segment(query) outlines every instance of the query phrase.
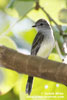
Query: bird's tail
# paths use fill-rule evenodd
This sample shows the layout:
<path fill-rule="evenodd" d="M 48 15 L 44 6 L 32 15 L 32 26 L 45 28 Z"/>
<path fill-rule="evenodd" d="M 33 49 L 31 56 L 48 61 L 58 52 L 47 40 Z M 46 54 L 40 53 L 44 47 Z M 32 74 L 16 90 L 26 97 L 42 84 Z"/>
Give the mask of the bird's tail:
<path fill-rule="evenodd" d="M 26 92 L 29 96 L 30 94 L 32 89 L 33 77 L 32 76 L 28 76 L 28 78 L 26 88 Z"/>

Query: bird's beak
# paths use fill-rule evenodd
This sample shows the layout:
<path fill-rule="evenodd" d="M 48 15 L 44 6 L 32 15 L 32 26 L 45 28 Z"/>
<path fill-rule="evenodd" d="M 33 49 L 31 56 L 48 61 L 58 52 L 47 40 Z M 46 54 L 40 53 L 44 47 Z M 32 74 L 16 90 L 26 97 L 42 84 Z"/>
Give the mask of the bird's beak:
<path fill-rule="evenodd" d="M 36 27 L 36 25 L 31 26 L 34 27 Z"/>

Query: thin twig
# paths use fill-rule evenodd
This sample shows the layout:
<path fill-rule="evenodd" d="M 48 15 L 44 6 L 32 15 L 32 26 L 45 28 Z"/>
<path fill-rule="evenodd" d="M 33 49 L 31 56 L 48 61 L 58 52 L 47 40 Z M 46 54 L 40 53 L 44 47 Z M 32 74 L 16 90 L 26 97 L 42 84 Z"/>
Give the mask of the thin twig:
<path fill-rule="evenodd" d="M 61 26 L 57 24 L 57 22 L 46 12 L 44 8 L 40 6 L 41 10 L 46 14 L 50 21 L 52 21 L 57 27 L 61 34 L 62 36 L 63 30 L 61 28 Z"/>
<path fill-rule="evenodd" d="M 65 57 L 62 55 L 60 49 L 57 41 L 55 41 L 55 46 L 58 54 L 62 61 L 63 61 Z"/>
<path fill-rule="evenodd" d="M 61 27 L 61 25 L 57 25 L 59 24 L 49 15 L 43 7 L 39 4 L 39 0 L 35 0 L 36 4 L 35 9 L 37 10 L 40 8 L 47 16 L 50 22 L 52 21 L 57 27 L 60 33 L 60 35 L 64 36 L 64 33 Z M 38 9 L 36 9 L 36 8 L 37 8 Z M 67 36 L 67 35 L 66 34 L 66 36 Z"/>
<path fill-rule="evenodd" d="M 40 8 L 39 1 L 40 0 L 35 0 L 36 4 L 35 9 L 38 10 Z"/>

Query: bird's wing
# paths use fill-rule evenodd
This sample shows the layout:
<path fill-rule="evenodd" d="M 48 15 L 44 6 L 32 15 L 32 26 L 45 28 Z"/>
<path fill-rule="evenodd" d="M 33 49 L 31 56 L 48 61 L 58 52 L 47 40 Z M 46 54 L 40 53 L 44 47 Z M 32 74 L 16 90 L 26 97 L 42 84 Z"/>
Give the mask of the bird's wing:
<path fill-rule="evenodd" d="M 36 55 L 39 49 L 42 42 L 44 38 L 44 35 L 42 33 L 38 32 L 33 42 L 31 50 L 31 55 Z"/>

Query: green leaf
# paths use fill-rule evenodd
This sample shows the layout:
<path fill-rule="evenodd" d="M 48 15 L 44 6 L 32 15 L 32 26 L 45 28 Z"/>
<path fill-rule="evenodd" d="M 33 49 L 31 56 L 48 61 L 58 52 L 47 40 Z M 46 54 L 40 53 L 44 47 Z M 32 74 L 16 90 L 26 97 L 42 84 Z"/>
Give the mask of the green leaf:
<path fill-rule="evenodd" d="M 62 23 L 58 20 L 58 13 L 61 9 L 66 7 L 65 2 L 66 4 L 66 0 L 60 0 L 62 1 L 58 0 L 40 0 L 40 4 L 47 12 L 58 24 L 64 24 Z M 28 15 L 28 17 L 35 21 L 37 21 L 39 19 L 43 18 L 48 20 L 48 19 L 45 13 L 40 9 L 38 10 L 32 10 Z"/>
<path fill-rule="evenodd" d="M 7 30 L 9 26 L 9 22 L 7 17 L 8 15 L 4 12 L 1 10 L 0 11 L 0 16 L 1 14 L 0 19 L 0 35 L 6 31 Z"/>
<path fill-rule="evenodd" d="M 0 9 L 2 9 L 6 7 L 10 0 L 0 0 Z"/>
<path fill-rule="evenodd" d="M 8 92 L 15 84 L 18 79 L 18 73 L 14 71 L 3 68 L 0 68 L 0 70 L 2 73 L 2 82 L 0 84 L 0 90 L 1 94 L 0 95 L 2 95 Z M 0 75 L 1 75 L 1 74 L 0 73 Z"/>
<path fill-rule="evenodd" d="M 9 70 L 4 68 L 0 68 L 0 73 L 1 71 L 0 75 L 2 76 L 1 79 L 2 77 L 1 81 L 2 80 L 0 83 L 0 90 L 1 94 L 4 94 L 10 90 L 14 85 L 18 79 L 18 73 L 14 71 Z M 0 45 L 4 45 L 5 46 L 16 50 L 17 49 L 16 45 L 9 37 L 5 36 L 0 36 Z"/>
<path fill-rule="evenodd" d="M 13 49 L 17 49 L 16 45 L 9 37 L 5 36 L 0 36 L 0 45 L 4 45 L 5 46 Z"/>
<path fill-rule="evenodd" d="M 58 15 L 59 21 L 61 21 L 63 23 L 67 23 L 67 9 L 63 8 L 65 9 L 62 9 L 60 10 Z"/>
<path fill-rule="evenodd" d="M 21 39 L 25 41 L 29 44 L 32 44 L 34 38 L 36 34 L 36 31 L 33 27 L 32 29 L 32 25 L 34 25 L 34 22 L 30 19 L 26 17 L 18 23 L 13 27 L 12 31 L 17 38 L 19 37 Z M 24 45 L 24 44 L 23 43 L 23 45 Z"/>
<path fill-rule="evenodd" d="M 50 54 L 48 59 L 59 62 L 63 62 L 62 61 L 58 54 L 54 53 L 52 53 Z"/>
<path fill-rule="evenodd" d="M 14 92 L 20 96 L 21 100 L 23 99 L 24 100 L 37 100 L 37 99 L 41 100 L 44 99 L 42 100 L 46 99 L 51 100 L 49 99 L 53 100 L 57 100 L 55 99 L 62 100 L 62 99 L 65 100 L 67 99 L 67 94 L 66 96 L 67 90 L 66 86 L 63 85 L 58 83 L 46 80 L 34 77 L 33 85 L 31 95 L 30 96 L 26 94 L 25 90 L 26 88 L 27 79 L 27 75 L 23 75 L 23 76 L 22 78 L 22 74 L 20 78 L 17 82 L 17 83 L 14 88 Z M 56 96 L 55 98 L 53 97 Z"/>
<path fill-rule="evenodd" d="M 0 96 L 0 100 L 19 100 L 19 97 L 13 93 L 12 89 L 11 91 L 4 95 L 2 95 Z"/>
<path fill-rule="evenodd" d="M 10 0 L 9 5 L 8 3 L 8 8 L 11 7 L 12 8 L 15 1 L 16 0 Z"/>
<path fill-rule="evenodd" d="M 31 29 L 26 32 L 22 32 L 24 33 L 19 35 L 27 42 L 27 43 L 32 44 L 32 43 L 34 39 L 36 34 L 36 30 L 32 29 Z"/>
<path fill-rule="evenodd" d="M 20 0 L 16 1 L 15 2 L 13 5 L 14 8 L 16 9 L 20 16 L 24 16 L 32 7 L 33 5 L 33 1 L 27 1 L 23 2 L 25 1 L 18 1 Z"/>

